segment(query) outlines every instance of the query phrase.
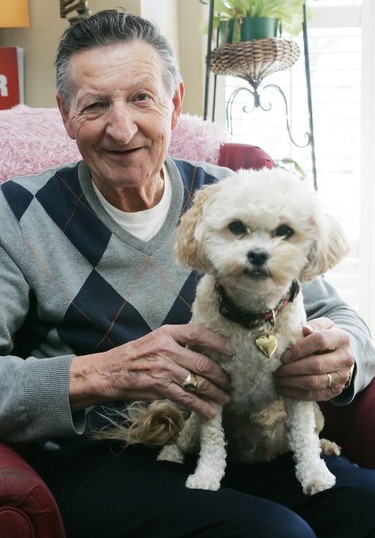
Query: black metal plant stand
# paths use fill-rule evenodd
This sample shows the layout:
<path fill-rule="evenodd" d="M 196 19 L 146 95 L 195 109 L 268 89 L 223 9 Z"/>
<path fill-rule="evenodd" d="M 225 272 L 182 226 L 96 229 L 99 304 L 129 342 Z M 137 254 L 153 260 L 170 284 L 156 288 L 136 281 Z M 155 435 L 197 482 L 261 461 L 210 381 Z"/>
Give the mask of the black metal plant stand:
<path fill-rule="evenodd" d="M 292 134 L 291 130 L 289 108 L 287 99 L 281 87 L 275 84 L 268 84 L 263 86 L 259 92 L 258 89 L 252 89 L 248 87 L 240 87 L 233 91 L 226 104 L 226 115 L 229 133 L 233 135 L 233 126 L 232 109 L 235 101 L 238 95 L 239 94 L 244 92 L 250 94 L 253 100 L 253 106 L 250 110 L 247 106 L 242 107 L 243 112 L 250 113 L 254 108 L 259 108 L 267 112 L 272 109 L 272 104 L 268 101 L 266 106 L 263 99 L 268 90 L 274 90 L 280 94 L 284 103 L 286 128 L 289 138 L 294 145 L 299 148 L 304 148 L 311 144 L 311 133 L 309 132 L 304 133 L 305 143 L 298 143 Z"/>
<path fill-rule="evenodd" d="M 272 106 L 269 101 L 266 106 L 262 98 L 265 92 L 275 91 L 281 95 L 285 107 L 286 127 L 291 142 L 297 147 L 302 148 L 311 146 L 312 169 L 314 188 L 317 189 L 317 177 L 311 87 L 308 44 L 306 16 L 306 1 L 303 6 L 303 38 L 307 95 L 307 102 L 309 121 L 309 132 L 304 133 L 305 143 L 298 143 L 291 133 L 289 109 L 287 99 L 281 87 L 275 84 L 262 85 L 263 78 L 272 73 L 289 67 L 294 64 L 299 55 L 299 49 L 296 43 L 278 38 L 257 40 L 221 46 L 212 50 L 213 28 L 214 0 L 209 1 L 209 17 L 206 62 L 205 92 L 204 101 L 204 119 L 208 118 L 208 111 L 210 76 L 210 72 L 214 72 L 214 85 L 212 111 L 212 122 L 215 118 L 217 74 L 235 76 L 245 79 L 250 85 L 236 89 L 229 98 L 226 107 L 226 115 L 229 132 L 233 133 L 232 107 L 239 93 L 246 92 L 252 97 L 253 107 L 243 107 L 244 112 L 250 112 L 255 108 L 259 108 L 265 111 L 271 110 Z M 217 32 L 217 43 L 219 37 Z M 200 0 L 204 4 L 208 3 Z"/>

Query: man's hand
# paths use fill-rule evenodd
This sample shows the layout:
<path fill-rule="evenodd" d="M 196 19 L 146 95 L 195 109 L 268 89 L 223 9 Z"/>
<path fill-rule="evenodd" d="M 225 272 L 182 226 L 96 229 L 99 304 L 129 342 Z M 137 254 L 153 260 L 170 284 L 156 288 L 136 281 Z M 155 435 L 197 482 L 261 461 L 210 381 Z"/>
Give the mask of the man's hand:
<path fill-rule="evenodd" d="M 330 320 L 326 318 L 319 318 L 310 321 L 303 329 L 304 336 L 287 349 L 281 358 L 282 364 L 275 374 L 275 382 L 277 390 L 281 395 L 295 399 L 321 401 L 332 399 L 341 393 L 350 380 L 355 362 L 350 346 L 350 339 L 346 331 L 339 328 Z"/>
<path fill-rule="evenodd" d="M 71 364 L 69 394 L 72 410 L 76 411 L 92 405 L 119 400 L 140 400 L 169 399 L 189 409 L 207 417 L 216 416 L 216 407 L 210 401 L 225 405 L 229 402 L 230 378 L 219 365 L 205 355 L 190 348 L 198 346 L 211 349 L 223 355 L 227 355 L 229 360 L 234 353 L 223 337 L 203 327 L 191 324 L 185 325 L 165 325 L 138 339 L 103 353 L 74 357 Z M 197 377 L 197 389 L 193 392 L 188 392 L 182 388 L 182 384 L 191 372 Z"/>

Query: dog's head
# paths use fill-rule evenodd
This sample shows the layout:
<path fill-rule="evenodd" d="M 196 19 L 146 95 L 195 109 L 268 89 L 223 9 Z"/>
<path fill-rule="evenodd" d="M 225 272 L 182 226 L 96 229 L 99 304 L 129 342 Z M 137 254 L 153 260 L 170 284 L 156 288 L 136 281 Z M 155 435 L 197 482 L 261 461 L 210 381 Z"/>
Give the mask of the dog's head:
<path fill-rule="evenodd" d="M 185 266 L 216 275 L 222 283 L 235 284 L 244 290 L 287 286 L 295 278 L 306 281 L 324 273 L 340 261 L 347 252 L 348 246 L 341 226 L 323 210 L 316 193 L 308 184 L 289 172 L 279 168 L 258 170 L 242 170 L 215 184 L 208 186 L 197 192 L 192 206 L 181 219 L 177 244 L 178 257 Z"/>

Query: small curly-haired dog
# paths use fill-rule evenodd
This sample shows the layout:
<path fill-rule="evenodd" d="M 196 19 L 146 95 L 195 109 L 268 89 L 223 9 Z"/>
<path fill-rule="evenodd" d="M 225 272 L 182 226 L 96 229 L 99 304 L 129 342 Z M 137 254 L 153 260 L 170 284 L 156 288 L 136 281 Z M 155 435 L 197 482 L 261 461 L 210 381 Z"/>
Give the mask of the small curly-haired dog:
<path fill-rule="evenodd" d="M 266 460 L 288 450 L 294 453 L 296 473 L 305 493 L 312 494 L 333 487 L 335 480 L 321 457 L 321 448 L 327 453 L 339 453 L 339 447 L 326 440 L 320 441 L 318 435 L 323 426 L 323 419 L 317 403 L 283 398 L 275 392 L 273 374 L 280 365 L 280 358 L 287 347 L 302 336 L 302 326 L 306 321 L 300 284 L 322 274 L 339 262 L 347 252 L 347 244 L 340 225 L 324 212 L 315 193 L 306 183 L 285 170 L 276 168 L 257 171 L 240 171 L 225 180 L 207 187 L 197 193 L 193 205 L 182 218 L 177 246 L 179 259 L 187 266 L 205 273 L 198 286 L 191 320 L 224 335 L 231 343 L 236 356 L 230 361 L 208 349 L 203 350 L 231 374 L 232 384 L 231 402 L 211 420 L 192 413 L 175 444 L 164 447 L 158 458 L 182 462 L 184 452 L 201 450 L 196 470 L 187 480 L 187 487 L 215 490 L 219 489 L 226 465 L 226 452 L 231 460 L 251 463 Z"/>
<path fill-rule="evenodd" d="M 200 349 L 230 373 L 232 383 L 231 402 L 223 408 L 217 404 L 217 416 L 211 420 L 192 413 L 186 421 L 180 409 L 171 402 L 154 402 L 145 408 L 138 403 L 124 411 L 125 425 L 114 424 L 113 428 L 103 432 L 98 436 L 123 440 L 125 444 L 142 443 L 164 445 L 157 459 L 182 462 L 186 451 L 200 454 L 195 472 L 189 476 L 186 485 L 191 488 L 218 490 L 225 471 L 227 454 L 231 461 L 250 463 L 268 460 L 290 449 L 294 455 L 297 477 L 307 495 L 333 487 L 335 479 L 326 466 L 320 452 L 339 454 L 339 447 L 328 440 L 320 440 L 318 435 L 323 427 L 323 418 L 317 403 L 284 398 L 276 393 L 273 375 L 281 363 L 280 358 L 286 348 L 302 336 L 302 327 L 306 320 L 300 283 L 323 274 L 341 260 L 347 251 L 347 243 L 340 225 L 323 211 L 316 193 L 303 181 L 281 168 L 257 170 L 242 170 L 219 182 L 205 187 L 196 193 L 193 205 L 182 217 L 177 242 L 178 259 L 186 266 L 204 273 L 198 285 L 192 312 L 192 322 L 203 325 L 222 335 L 231 342 L 236 355 L 230 360 L 209 349 Z"/>

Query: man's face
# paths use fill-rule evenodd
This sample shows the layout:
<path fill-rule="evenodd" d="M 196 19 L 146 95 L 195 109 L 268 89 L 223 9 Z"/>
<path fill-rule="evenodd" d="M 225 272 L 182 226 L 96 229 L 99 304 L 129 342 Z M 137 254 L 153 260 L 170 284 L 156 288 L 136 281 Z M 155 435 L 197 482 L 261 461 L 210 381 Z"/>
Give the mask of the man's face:
<path fill-rule="evenodd" d="M 69 75 L 72 89 L 69 111 L 64 106 L 58 96 L 58 102 L 67 132 L 71 138 L 75 139 L 83 158 L 90 169 L 93 179 L 104 195 L 108 192 L 125 188 L 139 190 L 146 189 L 160 178 L 160 171 L 166 156 L 172 129 L 176 126 L 181 110 L 183 88 L 182 83 L 174 95 L 170 95 L 163 81 L 160 59 L 153 47 L 141 41 L 134 41 L 129 43 L 100 47 L 75 54 L 70 61 Z"/>

